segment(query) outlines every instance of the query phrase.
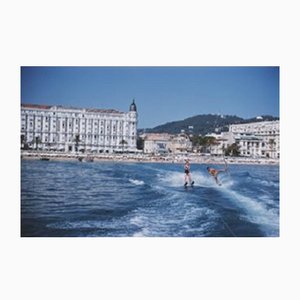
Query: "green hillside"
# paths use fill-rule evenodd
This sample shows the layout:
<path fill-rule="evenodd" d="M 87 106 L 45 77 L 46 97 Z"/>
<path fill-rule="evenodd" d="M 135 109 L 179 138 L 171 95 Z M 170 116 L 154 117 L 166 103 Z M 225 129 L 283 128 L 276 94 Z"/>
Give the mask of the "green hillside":
<path fill-rule="evenodd" d="M 152 128 L 143 129 L 139 129 L 139 132 L 165 133 L 176 134 L 180 133 L 183 129 L 187 133 L 191 133 L 195 135 L 203 135 L 214 132 L 228 131 L 229 125 L 232 124 L 236 124 L 252 122 L 270 121 L 274 120 L 278 120 L 278 118 L 271 116 L 263 116 L 259 119 L 255 118 L 248 119 L 244 119 L 237 116 L 206 114 L 191 117 L 183 120 L 171 122 Z"/>

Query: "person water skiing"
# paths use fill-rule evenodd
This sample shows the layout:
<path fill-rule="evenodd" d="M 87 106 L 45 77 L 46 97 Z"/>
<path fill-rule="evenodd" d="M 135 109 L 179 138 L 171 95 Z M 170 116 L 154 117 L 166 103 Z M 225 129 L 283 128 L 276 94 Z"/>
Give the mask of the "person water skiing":
<path fill-rule="evenodd" d="M 207 170 L 209 174 L 213 177 L 218 185 L 221 186 L 221 184 L 218 179 L 218 174 L 222 172 L 227 172 L 228 167 L 227 166 L 226 161 L 225 163 L 225 168 L 223 169 L 217 170 L 213 168 L 209 167 L 207 167 Z"/>
<path fill-rule="evenodd" d="M 188 181 L 192 186 L 194 185 L 194 181 L 192 181 L 190 170 L 190 164 L 188 159 L 185 160 L 184 170 L 185 174 L 185 179 L 184 177 L 185 182 L 184 187 L 187 187 Z"/>

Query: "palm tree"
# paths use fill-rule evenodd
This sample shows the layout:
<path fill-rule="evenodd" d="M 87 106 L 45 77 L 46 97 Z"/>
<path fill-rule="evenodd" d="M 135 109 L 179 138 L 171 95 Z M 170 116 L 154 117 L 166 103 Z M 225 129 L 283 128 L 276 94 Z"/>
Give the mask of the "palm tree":
<path fill-rule="evenodd" d="M 269 142 L 271 155 L 272 159 L 273 157 L 272 153 L 274 152 L 274 147 L 276 144 L 275 139 L 270 139 Z"/>
<path fill-rule="evenodd" d="M 138 137 L 137 142 L 137 149 L 142 150 L 144 147 L 144 139 L 143 139 L 140 137 Z"/>
<path fill-rule="evenodd" d="M 41 142 L 41 139 L 38 135 L 36 138 L 35 136 L 36 150 L 38 150 L 38 147 Z"/>
<path fill-rule="evenodd" d="M 80 135 L 78 134 L 75 135 L 75 141 L 74 139 L 75 143 L 75 151 L 78 152 L 78 147 L 81 140 L 80 139 Z"/>
<path fill-rule="evenodd" d="M 234 143 L 230 145 L 225 149 L 225 156 L 239 156 L 240 152 L 239 150 L 240 146 L 238 144 Z"/>
<path fill-rule="evenodd" d="M 25 146 L 25 143 L 26 139 L 25 135 L 22 134 L 21 137 L 21 148 L 22 150 Z"/>
<path fill-rule="evenodd" d="M 121 145 L 122 143 L 122 151 L 124 154 L 124 145 L 127 144 L 128 144 L 126 140 L 122 139 L 120 143 Z"/>
<path fill-rule="evenodd" d="M 216 138 L 211 136 L 206 136 L 202 137 L 198 137 L 198 139 L 196 141 L 196 145 L 200 145 L 205 152 L 209 149 L 210 154 L 211 152 L 211 146 L 216 144 Z"/>
<path fill-rule="evenodd" d="M 207 142 L 206 142 L 209 148 L 209 151 L 211 155 L 212 146 L 218 144 L 218 142 L 217 142 L 215 137 L 208 137 Z"/>

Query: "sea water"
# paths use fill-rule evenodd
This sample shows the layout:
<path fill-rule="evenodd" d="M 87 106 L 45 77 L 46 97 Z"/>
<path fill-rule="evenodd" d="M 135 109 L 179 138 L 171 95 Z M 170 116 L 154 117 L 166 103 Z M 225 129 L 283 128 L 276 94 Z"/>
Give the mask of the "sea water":
<path fill-rule="evenodd" d="M 258 165 L 229 165 L 228 173 L 220 173 L 219 178 L 222 185 L 218 186 L 206 170 L 207 165 L 191 164 L 191 174 L 195 183 L 194 187 L 184 188 L 184 169 L 182 164 L 147 163 L 96 162 L 21 160 L 21 236 L 26 237 L 260 237 L 279 237 L 279 167 Z M 224 167 L 211 165 L 217 168 Z"/>

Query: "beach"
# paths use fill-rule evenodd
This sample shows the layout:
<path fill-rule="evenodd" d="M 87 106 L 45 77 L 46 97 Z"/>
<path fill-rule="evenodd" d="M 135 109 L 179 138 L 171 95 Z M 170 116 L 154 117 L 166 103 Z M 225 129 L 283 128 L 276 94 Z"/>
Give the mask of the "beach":
<path fill-rule="evenodd" d="M 125 162 L 140 162 L 147 163 L 145 162 L 153 163 L 157 162 L 162 163 L 184 163 L 185 159 L 189 159 L 192 164 L 224 164 L 224 157 L 220 156 L 215 156 L 192 153 L 165 155 L 155 155 L 139 153 L 137 154 L 128 153 L 124 154 L 114 153 L 89 154 L 75 153 L 64 153 L 37 151 L 27 151 L 21 150 L 21 159 L 35 159 L 60 161 L 70 160 L 90 161 L 102 161 Z M 279 159 L 263 158 L 237 157 L 228 156 L 230 157 L 225 157 L 227 163 L 232 164 L 268 165 L 279 165 Z"/>

